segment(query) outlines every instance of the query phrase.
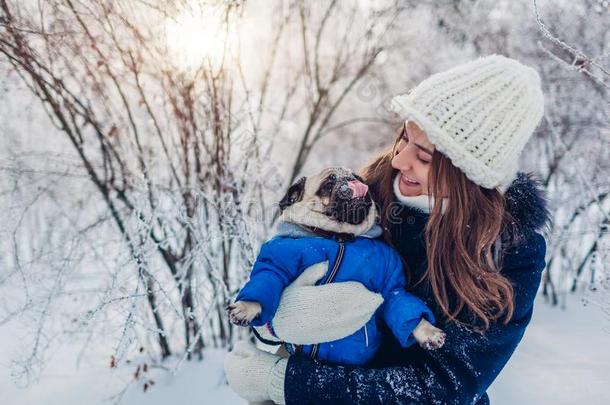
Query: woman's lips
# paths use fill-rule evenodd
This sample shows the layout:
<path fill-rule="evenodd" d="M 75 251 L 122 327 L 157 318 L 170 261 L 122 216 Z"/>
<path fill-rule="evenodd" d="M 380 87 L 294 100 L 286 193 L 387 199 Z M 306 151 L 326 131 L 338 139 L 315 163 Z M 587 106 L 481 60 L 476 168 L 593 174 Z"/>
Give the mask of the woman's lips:
<path fill-rule="evenodd" d="M 413 179 L 409 178 L 406 176 L 402 174 L 401 175 L 401 182 L 406 185 L 410 187 L 420 186 L 420 183 Z"/>

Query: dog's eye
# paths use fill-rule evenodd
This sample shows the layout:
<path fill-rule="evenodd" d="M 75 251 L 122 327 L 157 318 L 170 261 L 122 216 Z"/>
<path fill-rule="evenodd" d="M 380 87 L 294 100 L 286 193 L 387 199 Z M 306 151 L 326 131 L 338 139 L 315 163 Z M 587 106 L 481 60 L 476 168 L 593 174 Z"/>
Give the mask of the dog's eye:
<path fill-rule="evenodd" d="M 325 194 L 329 194 L 332 190 L 334 183 L 334 181 L 331 181 L 330 179 L 324 183 L 320 189 L 321 192 Z"/>

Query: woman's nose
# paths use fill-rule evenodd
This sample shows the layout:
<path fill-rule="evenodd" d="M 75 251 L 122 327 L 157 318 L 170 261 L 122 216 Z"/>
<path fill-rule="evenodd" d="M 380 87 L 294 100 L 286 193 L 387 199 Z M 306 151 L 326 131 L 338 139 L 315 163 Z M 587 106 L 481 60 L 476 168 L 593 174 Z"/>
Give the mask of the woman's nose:
<path fill-rule="evenodd" d="M 392 166 L 396 169 L 402 171 L 406 171 L 410 169 L 412 164 L 412 160 L 409 153 L 408 148 L 404 148 L 394 156 L 391 162 Z"/>

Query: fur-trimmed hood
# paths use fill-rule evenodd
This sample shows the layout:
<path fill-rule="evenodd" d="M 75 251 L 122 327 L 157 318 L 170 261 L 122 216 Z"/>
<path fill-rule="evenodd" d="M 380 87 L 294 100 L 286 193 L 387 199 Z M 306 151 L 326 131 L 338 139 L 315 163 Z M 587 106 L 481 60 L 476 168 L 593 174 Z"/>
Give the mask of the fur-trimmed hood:
<path fill-rule="evenodd" d="M 512 219 L 511 223 L 504 224 L 502 235 L 502 239 L 507 240 L 519 240 L 530 235 L 535 232 L 540 231 L 549 226 L 551 218 L 545 194 L 539 181 L 530 173 L 519 172 L 516 178 L 509 186 L 504 194 L 506 211 L 511 215 Z"/>

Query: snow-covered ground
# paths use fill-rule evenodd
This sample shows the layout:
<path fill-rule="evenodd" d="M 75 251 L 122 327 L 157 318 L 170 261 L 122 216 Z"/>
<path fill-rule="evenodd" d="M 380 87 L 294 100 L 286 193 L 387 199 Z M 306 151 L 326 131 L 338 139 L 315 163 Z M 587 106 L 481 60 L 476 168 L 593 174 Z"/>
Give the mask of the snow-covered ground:
<path fill-rule="evenodd" d="M 535 308 L 534 316 L 523 340 L 508 364 L 489 390 L 491 402 L 495 405 L 531 404 L 568 405 L 580 404 L 595 405 L 610 404 L 610 389 L 608 385 L 610 373 L 610 321 L 598 306 L 585 306 L 575 297 L 570 297 L 566 310 L 550 307 L 539 298 Z"/>
<path fill-rule="evenodd" d="M 185 362 L 176 375 L 161 369 L 149 369 L 146 373 L 140 372 L 141 377 L 135 381 L 133 377 L 138 365 L 124 366 L 118 369 L 110 369 L 108 356 L 86 357 L 77 368 L 74 360 L 74 353 L 57 353 L 45 371 L 39 382 L 26 388 L 18 388 L 9 378 L 9 369 L 3 356 L 0 366 L 2 370 L 0 381 L 1 403 L 9 405 L 94 405 L 113 404 L 120 395 L 124 405 L 222 405 L 245 404 L 247 403 L 232 392 L 226 383 L 222 369 L 223 350 L 208 350 L 204 362 Z M 155 383 L 144 392 L 144 383 L 150 384 L 151 379 Z"/>
<path fill-rule="evenodd" d="M 493 405 L 524 404 L 553 405 L 586 403 L 590 405 L 610 403 L 607 384 L 610 373 L 610 322 L 597 307 L 585 307 L 573 296 L 565 310 L 550 307 L 540 300 L 537 304 L 534 318 L 522 343 L 510 362 L 489 391 Z M 88 405 L 113 403 L 109 398 L 120 391 L 128 381 L 132 381 L 137 363 L 117 369 L 109 369 L 109 358 L 105 355 L 92 353 L 82 358 L 79 367 L 76 366 L 76 353 L 69 352 L 69 348 L 54 354 L 38 383 L 24 389 L 15 387 L 9 375 L 9 363 L 10 343 L 16 340 L 11 328 L 2 328 L 0 335 L 0 390 L 4 404 L 19 405 Z M 123 404 L 134 405 L 246 404 L 226 386 L 222 370 L 223 351 L 208 351 L 204 362 L 185 362 L 176 376 L 159 369 L 148 370 L 145 378 L 129 385 L 123 396 Z M 144 393 L 144 383 L 151 378 L 155 384 Z"/>

